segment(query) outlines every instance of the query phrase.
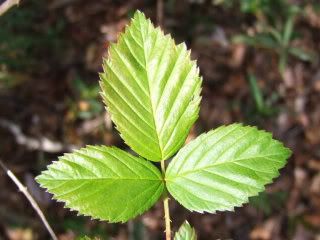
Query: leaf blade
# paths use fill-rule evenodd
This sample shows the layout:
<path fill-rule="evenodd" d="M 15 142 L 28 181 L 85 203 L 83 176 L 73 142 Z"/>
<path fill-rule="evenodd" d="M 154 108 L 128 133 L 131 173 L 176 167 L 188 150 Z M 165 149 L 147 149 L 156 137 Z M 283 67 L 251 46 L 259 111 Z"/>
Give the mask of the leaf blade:
<path fill-rule="evenodd" d="M 182 146 L 192 125 L 198 117 L 200 97 L 201 79 L 199 75 L 199 70 L 195 62 L 190 60 L 190 51 L 187 51 L 185 44 L 175 45 L 174 40 L 168 35 L 164 35 L 160 28 L 155 28 L 149 20 L 145 18 L 144 14 L 138 11 L 134 16 L 130 25 L 126 28 L 125 33 L 120 36 L 118 42 L 109 48 L 109 58 L 103 63 L 104 73 L 100 74 L 102 93 L 102 97 L 121 136 L 130 147 L 141 156 L 154 161 L 166 160 L 175 153 Z"/>
<path fill-rule="evenodd" d="M 98 146 L 87 146 L 87 147 L 65 155 L 59 158 L 59 161 L 53 163 L 36 179 L 42 187 L 47 188 L 49 192 L 53 194 L 55 199 L 65 202 L 67 207 L 77 211 L 82 214 L 91 216 L 103 220 L 107 220 L 111 222 L 124 222 L 142 213 L 153 205 L 161 195 L 164 189 L 162 178 L 160 171 L 149 162 L 141 158 L 132 156 L 124 151 L 114 147 Z"/>
<path fill-rule="evenodd" d="M 197 237 L 194 228 L 192 228 L 188 222 L 189 221 L 185 221 L 181 226 L 178 231 L 175 235 L 174 240 L 197 240 Z"/>
<path fill-rule="evenodd" d="M 284 166 L 291 153 L 289 149 L 285 148 L 279 141 L 273 140 L 271 134 L 257 129 L 253 127 L 244 127 L 240 124 L 233 124 L 228 126 L 223 126 L 209 132 L 200 136 L 195 140 L 182 148 L 169 165 L 166 174 L 166 180 L 168 191 L 185 207 L 192 211 L 213 213 L 213 212 L 225 210 L 231 210 L 236 206 L 240 206 L 244 203 L 248 202 L 248 198 L 255 195 L 264 190 L 264 185 L 271 183 L 272 179 L 278 176 L 278 170 Z"/>

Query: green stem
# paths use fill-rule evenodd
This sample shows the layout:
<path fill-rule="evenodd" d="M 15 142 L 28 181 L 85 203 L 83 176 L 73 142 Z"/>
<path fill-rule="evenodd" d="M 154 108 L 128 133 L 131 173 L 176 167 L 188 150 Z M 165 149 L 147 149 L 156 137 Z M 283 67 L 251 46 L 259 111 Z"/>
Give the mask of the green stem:
<path fill-rule="evenodd" d="M 165 222 L 165 226 L 166 240 L 171 240 L 171 222 L 170 217 L 169 202 L 169 198 L 167 193 L 165 193 L 165 195 L 163 199 L 164 213 Z M 165 161 L 161 161 L 161 169 L 164 177 L 165 173 Z"/>

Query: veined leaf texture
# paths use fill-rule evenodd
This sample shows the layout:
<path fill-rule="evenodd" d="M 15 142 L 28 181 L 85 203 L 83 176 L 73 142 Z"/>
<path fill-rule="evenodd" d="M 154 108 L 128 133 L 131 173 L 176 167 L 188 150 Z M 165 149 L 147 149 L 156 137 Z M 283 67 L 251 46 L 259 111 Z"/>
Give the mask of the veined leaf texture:
<path fill-rule="evenodd" d="M 264 186 L 278 176 L 279 169 L 283 167 L 291 153 L 282 143 L 273 139 L 271 134 L 253 127 L 234 124 L 223 126 L 204 134 L 182 147 L 191 127 L 198 117 L 199 109 L 201 85 L 202 80 L 195 62 L 190 59 L 190 53 L 184 43 L 176 45 L 173 39 L 154 26 L 141 12 L 137 11 L 130 24 L 119 38 L 118 42 L 110 46 L 108 58 L 103 61 L 104 72 L 100 74 L 102 95 L 112 119 L 125 142 L 141 157 L 132 155 L 115 147 L 99 146 L 88 146 L 69 154 L 65 154 L 52 164 L 36 180 L 52 194 L 56 200 L 65 202 L 66 206 L 82 214 L 113 222 L 124 222 L 142 213 L 155 204 L 166 188 L 171 195 L 186 208 L 192 211 L 213 213 L 217 211 L 230 210 L 247 202 L 249 197 L 253 196 L 264 190 Z M 176 240 L 185 239 L 196 240 L 196 235 L 187 221 L 180 229 L 175 238 Z M 163 161 L 175 155 L 164 174 L 149 161 Z"/>
<path fill-rule="evenodd" d="M 157 161 L 165 160 L 177 152 L 184 143 L 191 127 L 198 117 L 200 97 L 201 79 L 199 75 L 199 70 L 195 62 L 190 60 L 190 54 L 184 43 L 177 45 L 169 35 L 164 35 L 160 28 L 155 28 L 150 21 L 146 19 L 143 13 L 137 11 L 130 24 L 119 38 L 118 42 L 110 46 L 108 59 L 103 62 L 104 72 L 101 76 L 102 95 L 113 120 L 123 139 L 134 151 L 148 160 Z"/>
<path fill-rule="evenodd" d="M 183 206 L 192 211 L 213 213 L 217 211 L 232 210 L 236 206 L 240 206 L 244 203 L 248 202 L 248 198 L 255 195 L 264 190 L 265 185 L 272 182 L 272 179 L 279 175 L 278 170 L 284 166 L 287 158 L 291 155 L 291 151 L 278 141 L 273 139 L 271 134 L 253 127 L 243 126 L 239 123 L 226 126 L 222 126 L 207 133 L 201 135 L 191 142 L 182 148 L 169 165 L 166 174 L 166 182 L 168 190 L 176 200 L 178 200 Z"/>
<path fill-rule="evenodd" d="M 111 222 L 124 222 L 142 213 L 151 207 L 158 199 L 161 195 L 164 189 L 164 183 L 160 171 L 151 163 L 139 157 L 135 157 L 128 153 L 115 147 L 97 146 L 87 146 L 87 147 L 65 155 L 59 158 L 59 161 L 52 163 L 37 179 L 41 186 L 48 189 L 49 192 L 53 194 L 55 199 L 65 202 L 67 207 L 89 216 L 103 220 L 107 220 Z"/>

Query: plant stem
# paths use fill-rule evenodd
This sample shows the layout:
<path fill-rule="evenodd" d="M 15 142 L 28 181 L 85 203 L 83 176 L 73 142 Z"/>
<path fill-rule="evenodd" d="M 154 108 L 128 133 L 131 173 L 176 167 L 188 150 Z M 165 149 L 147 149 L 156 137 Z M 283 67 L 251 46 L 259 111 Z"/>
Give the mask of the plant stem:
<path fill-rule="evenodd" d="M 167 193 L 166 192 L 163 200 L 164 212 L 165 226 L 166 240 L 171 240 L 171 222 L 170 217 L 169 202 L 169 198 Z M 161 161 L 161 169 L 164 177 L 165 173 L 165 161 Z"/>
<path fill-rule="evenodd" d="M 2 15 L 12 7 L 15 5 L 18 5 L 20 1 L 21 0 L 9 0 L 5 1 L 0 1 L 1 2 L 3 3 L 0 3 L 0 16 Z"/>
<path fill-rule="evenodd" d="M 165 197 L 163 201 L 164 207 L 165 221 L 166 231 L 165 229 L 166 236 L 166 240 L 171 240 L 171 227 L 170 223 L 171 224 L 169 208 L 169 198 L 167 197 Z"/>
<path fill-rule="evenodd" d="M 4 164 L 0 158 L 0 167 L 5 171 L 8 176 L 15 184 L 18 188 L 25 196 L 32 206 L 37 213 L 50 235 L 53 240 L 58 240 L 58 238 L 55 234 L 45 217 L 38 204 L 37 203 L 28 191 L 27 189 L 18 179 Z"/>
<path fill-rule="evenodd" d="M 165 169 L 166 171 L 165 166 L 165 161 L 162 160 L 161 163 L 161 170 L 164 176 L 165 173 Z"/>

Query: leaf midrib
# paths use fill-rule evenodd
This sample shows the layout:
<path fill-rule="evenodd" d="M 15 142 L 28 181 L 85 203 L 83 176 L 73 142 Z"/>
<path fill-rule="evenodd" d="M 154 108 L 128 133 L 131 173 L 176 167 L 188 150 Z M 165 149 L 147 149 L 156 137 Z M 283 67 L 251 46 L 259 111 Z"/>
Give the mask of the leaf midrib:
<path fill-rule="evenodd" d="M 151 107 L 152 113 L 152 121 L 156 134 L 155 134 L 157 139 L 156 139 L 158 143 L 159 152 L 161 156 L 161 160 L 163 160 L 162 144 L 161 143 L 159 136 L 158 125 L 157 127 L 155 116 L 155 107 L 152 101 L 151 96 L 150 86 L 150 82 L 147 65 L 147 60 L 145 48 L 145 38 L 143 35 L 142 31 L 141 18 L 139 18 L 139 31 L 141 35 L 143 47 L 144 66 L 144 69 L 146 73 L 147 83 L 148 91 L 148 95 L 149 103 Z M 149 24 L 148 22 L 147 31 L 149 31 Z"/>
<path fill-rule="evenodd" d="M 111 180 L 113 181 L 117 180 L 117 181 L 121 180 L 130 181 L 136 180 L 147 181 L 156 181 L 163 182 L 163 180 L 162 179 L 158 179 L 140 178 L 108 178 L 104 177 L 102 178 L 98 178 L 94 177 L 96 178 L 79 178 L 75 179 L 69 178 L 41 178 L 41 181 L 45 180 L 46 181 L 77 181 L 84 180 L 101 181 Z"/>

